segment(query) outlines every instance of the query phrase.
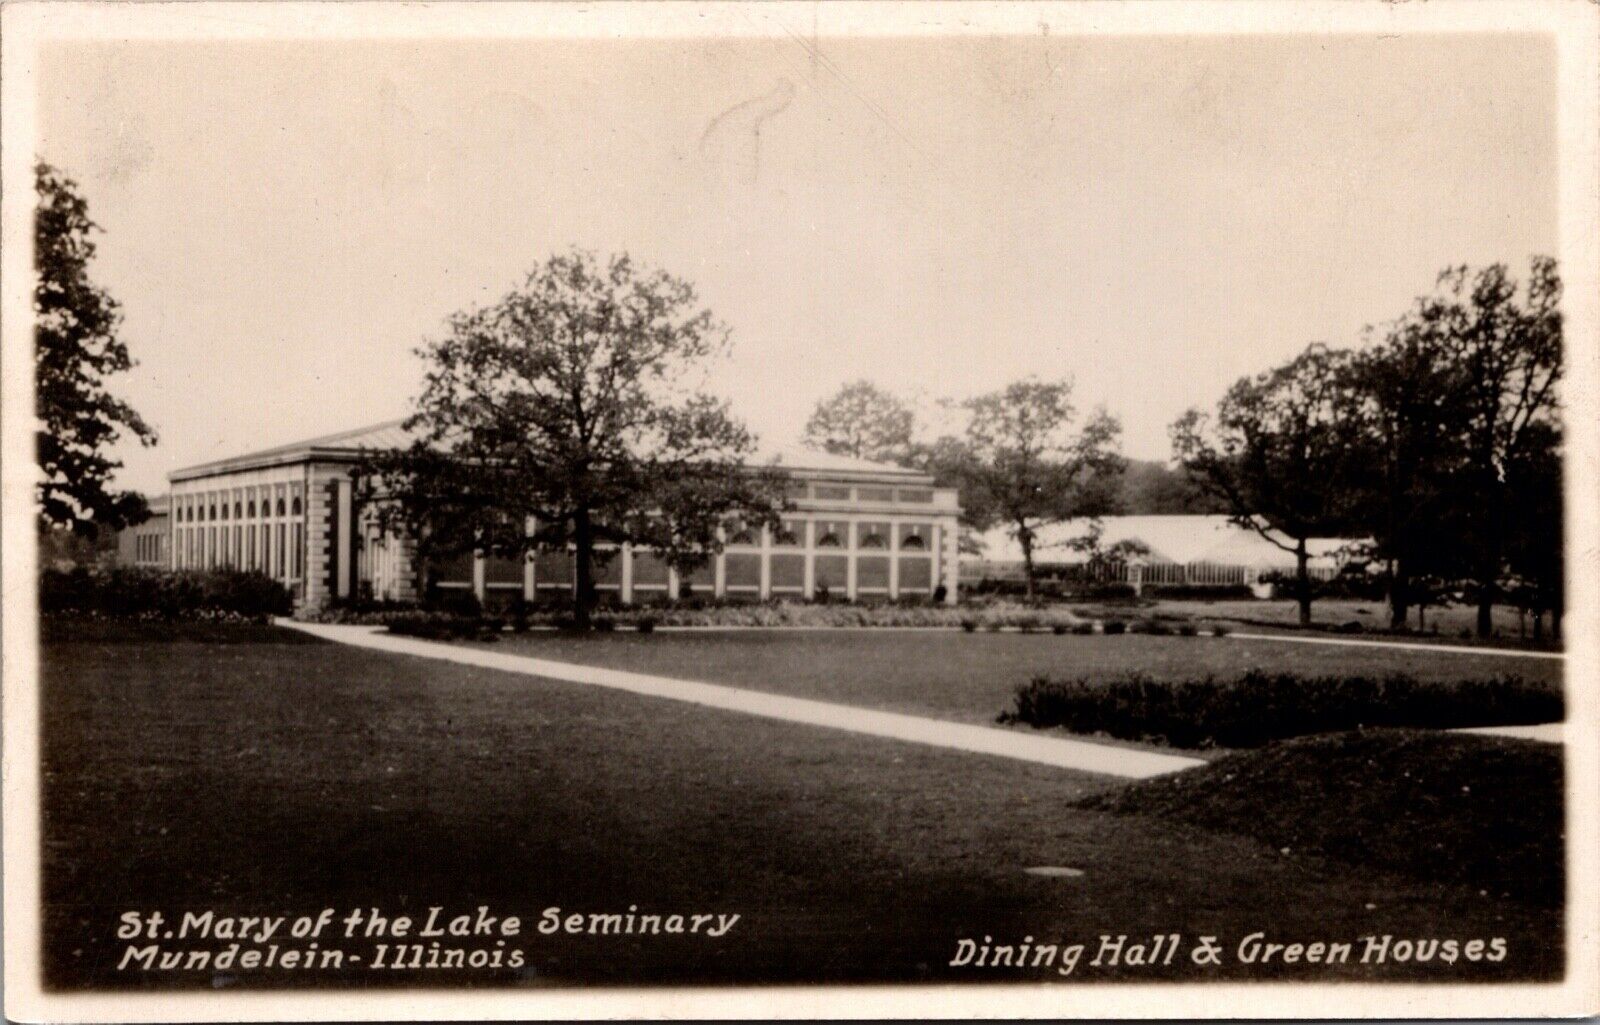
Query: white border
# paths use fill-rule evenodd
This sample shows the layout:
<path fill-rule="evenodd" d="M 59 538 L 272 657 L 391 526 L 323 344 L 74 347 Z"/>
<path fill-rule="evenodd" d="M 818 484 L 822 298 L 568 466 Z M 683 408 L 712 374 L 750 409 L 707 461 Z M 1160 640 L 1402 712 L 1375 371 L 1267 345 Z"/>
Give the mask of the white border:
<path fill-rule="evenodd" d="M 97 1021 L 588 1018 L 883 1017 L 1456 1017 L 1576 1015 L 1600 1012 L 1600 934 L 1597 729 L 1597 570 L 1600 566 L 1600 347 L 1596 343 L 1600 314 L 1600 117 L 1600 6 L 1575 0 L 1404 3 L 1259 0 L 1043 3 L 780 3 L 471 4 L 241 3 L 144 4 L 13 3 L 0 10 L 0 178 L 5 188 L 0 201 L 0 391 L 3 630 L 4 719 L 5 1013 L 11 1019 Z M 300 992 L 68 995 L 43 993 L 38 985 L 37 646 L 35 641 L 30 303 L 33 90 L 40 48 L 57 40 L 488 37 L 895 36 L 1029 34 L 1059 34 L 1551 33 L 1559 40 L 1561 269 L 1566 284 L 1569 532 L 1568 845 L 1569 849 L 1568 978 L 1550 985 L 1303 984 L 999 985 L 534 991 L 428 990 L 355 993 Z"/>

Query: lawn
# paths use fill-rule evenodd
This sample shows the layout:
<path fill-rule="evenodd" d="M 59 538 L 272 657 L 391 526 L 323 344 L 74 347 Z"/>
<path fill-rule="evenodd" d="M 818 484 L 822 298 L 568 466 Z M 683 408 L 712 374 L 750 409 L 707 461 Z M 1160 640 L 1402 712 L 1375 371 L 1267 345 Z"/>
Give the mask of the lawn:
<path fill-rule="evenodd" d="M 47 642 L 43 650 L 43 806 L 47 982 L 56 987 L 139 985 L 227 986 L 707 983 L 825 981 L 1046 981 L 1049 971 L 950 967 L 960 937 L 1097 943 L 1100 934 L 1214 934 L 1230 945 L 1263 928 L 1276 940 L 1357 940 L 1365 935 L 1505 937 L 1511 954 L 1502 963 L 1249 966 L 1087 969 L 1068 980 L 1305 977 L 1465 980 L 1556 977 L 1561 961 L 1559 911 L 1475 889 L 1334 862 L 1172 819 L 1074 806 L 1114 784 L 1050 768 L 838 733 L 525 676 L 320 644 L 261 630 L 233 643 L 176 636 L 124 643 L 112 636 Z M 480 904 L 533 920 L 548 906 L 584 912 L 739 913 L 739 925 L 722 938 L 529 935 L 521 971 L 196 973 L 152 979 L 117 970 L 116 917 L 129 908 L 283 914 L 370 905 L 422 915 L 430 904 L 468 912 Z M 994 698 L 1036 662 L 1087 657 L 1069 638 L 940 636 L 943 642 L 887 681 L 903 703 L 923 679 L 936 706 L 975 709 L 978 703 L 951 697 L 963 665 Z M 762 669 L 761 638 L 634 637 L 702 678 L 747 660 Z M 831 664 L 876 671 L 904 658 L 919 636 L 870 635 L 880 653 L 841 636 Z M 1143 638 L 1175 666 L 1248 652 L 1183 639 Z M 583 645 L 588 656 L 641 659 L 638 648 L 618 636 Z M 1078 877 L 1035 877 L 1024 867 L 1075 867 Z M 784 643 L 775 648 L 785 665 L 808 650 Z M 529 649 L 575 652 L 554 638 Z M 928 663 L 962 657 L 928 680 Z"/>
<path fill-rule="evenodd" d="M 541 632 L 504 636 L 496 650 L 545 658 L 739 686 L 848 704 L 988 725 L 1010 705 L 1016 688 L 1038 675 L 1109 680 L 1135 670 L 1160 680 L 1230 677 L 1260 666 L 1308 676 L 1407 673 L 1423 680 L 1450 682 L 1515 673 L 1530 681 L 1560 684 L 1561 662 L 1480 655 L 1438 655 L 1429 652 L 1298 644 L 1235 638 L 1123 635 L 1119 636 L 937 632 L 803 631 L 671 632 L 576 635 Z"/>

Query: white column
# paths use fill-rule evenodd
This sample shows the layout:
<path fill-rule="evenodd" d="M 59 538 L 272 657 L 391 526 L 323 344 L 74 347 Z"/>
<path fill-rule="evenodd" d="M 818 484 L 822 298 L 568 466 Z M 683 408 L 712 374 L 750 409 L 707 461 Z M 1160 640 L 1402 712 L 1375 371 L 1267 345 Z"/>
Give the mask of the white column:
<path fill-rule="evenodd" d="M 940 573 L 933 576 L 935 580 L 942 579 L 946 589 L 945 601 L 947 605 L 956 605 L 958 601 L 959 571 L 959 525 L 953 520 L 945 524 L 936 525 L 940 542 L 937 547 Z"/>
<path fill-rule="evenodd" d="M 804 578 L 803 583 L 804 595 L 807 600 L 813 600 L 815 595 L 815 563 L 816 553 L 814 545 L 815 538 L 814 521 L 808 518 L 804 521 L 802 543 L 804 547 L 803 568 Z"/>
<path fill-rule="evenodd" d="M 713 577 L 714 595 L 719 598 L 726 594 L 726 580 L 725 551 L 719 553 L 714 557 L 713 568 Z M 726 541 L 726 532 L 719 527 L 717 532 L 719 540 Z"/>
<path fill-rule="evenodd" d="M 334 554 L 336 571 L 335 582 L 335 597 L 344 598 L 351 594 L 352 484 L 349 478 L 342 476 L 336 480 L 336 514 L 337 526 L 335 542 L 336 550 Z"/>
<path fill-rule="evenodd" d="M 761 534 L 761 543 L 759 573 L 759 595 L 762 600 L 768 599 L 771 594 L 771 556 L 772 552 L 771 531 L 763 526 Z"/>
<path fill-rule="evenodd" d="M 486 598 L 486 566 L 487 560 L 485 554 L 480 550 L 475 550 L 473 556 L 472 579 L 472 592 L 480 602 Z"/>
<path fill-rule="evenodd" d="M 888 580 L 889 596 L 892 601 L 899 597 L 899 522 L 892 520 L 889 525 L 889 575 Z"/>
<path fill-rule="evenodd" d="M 631 543 L 624 542 L 620 550 L 621 565 L 620 572 L 620 588 L 619 595 L 621 603 L 625 605 L 633 603 L 633 552 Z"/>
<path fill-rule="evenodd" d="M 847 600 L 854 602 L 857 598 L 857 542 L 858 524 L 852 520 L 846 526 L 847 533 L 845 550 L 847 559 Z"/>
<path fill-rule="evenodd" d="M 668 571 L 667 594 L 670 600 L 677 600 L 680 594 L 680 579 L 679 574 L 676 568 L 669 566 Z"/>
<path fill-rule="evenodd" d="M 537 522 L 535 517 L 530 516 L 525 519 L 525 537 L 530 539 L 530 548 L 525 552 L 524 561 L 523 584 L 523 599 L 530 602 L 536 598 L 536 552 L 531 545 L 531 539 L 537 534 Z"/>

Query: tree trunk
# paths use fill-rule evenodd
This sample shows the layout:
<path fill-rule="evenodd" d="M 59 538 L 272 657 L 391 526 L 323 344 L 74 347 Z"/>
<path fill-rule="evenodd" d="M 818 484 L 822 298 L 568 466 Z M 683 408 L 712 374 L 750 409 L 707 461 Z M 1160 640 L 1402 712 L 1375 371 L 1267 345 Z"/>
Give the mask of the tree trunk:
<path fill-rule="evenodd" d="M 1025 527 L 1017 534 L 1023 556 L 1025 576 L 1025 596 L 1028 602 L 1033 602 L 1035 595 L 1035 572 L 1032 547 L 1032 537 L 1030 532 Z"/>
<path fill-rule="evenodd" d="M 575 587 L 573 604 L 574 624 L 579 631 L 588 631 L 591 625 L 591 614 L 595 600 L 595 592 L 593 572 L 594 542 L 593 532 L 588 510 L 580 509 L 574 516 L 574 541 L 575 547 L 574 570 Z"/>
<path fill-rule="evenodd" d="M 1500 505 L 1498 488 L 1491 488 L 1491 497 L 1488 503 L 1487 518 L 1489 525 L 1479 563 L 1479 589 L 1476 620 L 1476 633 L 1479 638 L 1487 638 L 1493 635 L 1492 611 L 1501 569 L 1501 541 L 1504 522 Z"/>
<path fill-rule="evenodd" d="M 1390 626 L 1392 630 L 1402 630 L 1406 627 L 1410 602 L 1408 590 L 1410 585 L 1406 578 L 1403 560 L 1390 560 L 1389 588 Z"/>
<path fill-rule="evenodd" d="M 1493 630 L 1492 610 L 1494 599 L 1494 585 L 1492 580 L 1480 583 L 1480 592 L 1478 598 L 1476 621 L 1476 633 L 1479 638 L 1487 638 L 1492 636 Z"/>
<path fill-rule="evenodd" d="M 1296 555 L 1296 585 L 1298 608 L 1298 622 L 1301 627 L 1308 627 L 1311 623 L 1311 603 L 1312 599 L 1308 565 L 1308 555 L 1306 543 L 1304 538 L 1297 540 Z"/>

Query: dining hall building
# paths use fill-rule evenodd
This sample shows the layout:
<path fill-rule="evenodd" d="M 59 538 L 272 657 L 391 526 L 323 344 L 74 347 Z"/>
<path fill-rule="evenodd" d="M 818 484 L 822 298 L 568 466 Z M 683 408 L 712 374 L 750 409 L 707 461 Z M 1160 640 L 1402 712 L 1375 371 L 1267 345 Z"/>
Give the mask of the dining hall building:
<path fill-rule="evenodd" d="M 364 454 L 410 443 L 400 420 L 187 467 L 169 474 L 169 550 L 173 569 L 233 568 L 262 571 L 288 586 L 299 609 L 316 609 L 341 599 L 418 600 L 418 586 L 471 591 L 487 603 L 557 597 L 573 589 L 573 558 L 567 550 L 539 550 L 517 560 L 467 552 L 454 558 L 429 560 L 426 584 L 418 579 L 414 540 L 381 531 L 371 508 L 362 505 L 353 475 Z M 655 553 L 624 546 L 594 568 L 598 592 L 626 604 L 693 596 L 756 600 L 772 598 L 870 600 L 913 598 L 957 600 L 959 503 L 956 489 L 936 487 L 930 475 L 893 465 L 803 450 L 762 457 L 752 463 L 777 468 L 791 478 L 790 503 L 777 530 L 728 525 L 722 551 L 689 575 L 681 575 Z"/>

